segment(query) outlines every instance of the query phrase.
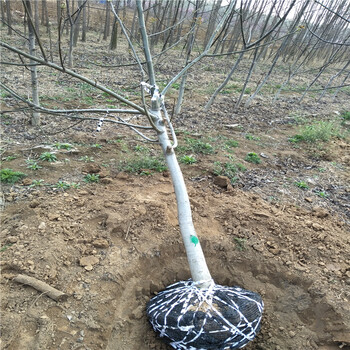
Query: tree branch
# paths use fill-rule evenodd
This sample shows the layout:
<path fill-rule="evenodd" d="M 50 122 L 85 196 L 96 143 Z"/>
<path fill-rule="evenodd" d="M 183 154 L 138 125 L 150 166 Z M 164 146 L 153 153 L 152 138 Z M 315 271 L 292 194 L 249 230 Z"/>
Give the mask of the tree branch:
<path fill-rule="evenodd" d="M 308 24 L 306 24 L 306 26 L 310 33 L 318 39 L 323 42 L 328 44 L 344 46 L 350 46 L 350 44 L 334 42 L 330 41 L 328 41 L 324 39 L 319 36 L 314 32 L 311 30 Z"/>
<path fill-rule="evenodd" d="M 5 48 L 22 56 L 33 60 L 49 67 L 68 74 L 100 90 L 105 92 L 114 97 L 118 100 L 134 108 L 142 114 L 145 114 L 145 110 L 141 107 L 109 89 L 99 84 L 95 81 L 93 81 L 79 74 L 72 70 L 64 68 L 53 63 L 39 58 L 31 55 L 23 51 L 11 46 L 4 42 L 0 42 L 0 46 Z"/>
<path fill-rule="evenodd" d="M 51 114 L 84 113 L 111 113 L 109 112 L 115 113 L 138 114 L 142 114 L 137 110 L 114 109 L 70 109 L 72 110 L 64 109 L 65 110 L 50 109 L 37 105 L 22 97 L 10 88 L 4 84 L 0 82 L 0 87 L 2 88 L 16 98 L 16 99 L 21 101 L 25 103 L 33 109 L 39 110 L 45 113 Z"/>
<path fill-rule="evenodd" d="M 316 3 L 323 7 L 327 10 L 340 18 L 345 21 L 349 23 L 350 23 L 350 20 L 347 19 L 341 15 L 336 12 L 332 10 L 328 7 L 324 5 L 320 2 L 316 0 L 314 0 Z"/>

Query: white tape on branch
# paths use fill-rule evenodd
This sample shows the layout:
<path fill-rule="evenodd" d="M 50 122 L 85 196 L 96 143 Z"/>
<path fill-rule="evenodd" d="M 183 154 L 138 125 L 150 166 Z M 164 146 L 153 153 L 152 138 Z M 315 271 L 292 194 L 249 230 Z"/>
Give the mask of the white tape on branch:
<path fill-rule="evenodd" d="M 229 287 L 218 285 L 214 283 L 207 289 L 198 289 L 193 281 L 189 280 L 176 283 L 168 287 L 151 299 L 147 306 L 147 316 L 154 329 L 162 337 L 175 349 L 184 350 L 215 350 L 242 349 L 249 341 L 253 340 L 260 328 L 263 309 L 263 302 L 259 294 L 236 287 Z"/>
<path fill-rule="evenodd" d="M 101 128 L 103 124 L 104 118 L 105 117 L 101 117 L 98 122 L 96 131 L 99 132 L 101 131 Z"/>

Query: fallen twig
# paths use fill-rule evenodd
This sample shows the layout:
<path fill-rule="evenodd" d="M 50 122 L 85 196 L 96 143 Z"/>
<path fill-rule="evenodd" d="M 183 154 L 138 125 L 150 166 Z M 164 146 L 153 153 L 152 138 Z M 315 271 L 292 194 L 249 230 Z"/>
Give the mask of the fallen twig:
<path fill-rule="evenodd" d="M 68 295 L 60 291 L 44 282 L 41 281 L 33 277 L 28 276 L 20 274 L 13 279 L 16 282 L 28 285 L 41 292 L 42 292 L 52 299 L 56 301 L 63 301 L 67 299 Z"/>

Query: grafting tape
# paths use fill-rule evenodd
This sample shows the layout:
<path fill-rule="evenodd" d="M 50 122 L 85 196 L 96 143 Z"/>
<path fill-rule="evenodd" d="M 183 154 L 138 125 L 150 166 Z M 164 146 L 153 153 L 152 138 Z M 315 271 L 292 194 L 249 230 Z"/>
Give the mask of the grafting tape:
<path fill-rule="evenodd" d="M 175 349 L 184 350 L 222 350 L 243 348 L 249 341 L 253 340 L 260 328 L 263 309 L 263 302 L 259 294 L 236 287 L 227 287 L 212 283 L 210 287 L 205 289 L 199 289 L 192 280 L 176 282 L 159 293 L 147 303 L 147 316 L 155 331 Z"/>
<path fill-rule="evenodd" d="M 101 128 L 103 124 L 104 118 L 105 117 L 101 117 L 99 120 L 99 122 L 98 122 L 96 131 L 99 132 L 101 131 Z"/>

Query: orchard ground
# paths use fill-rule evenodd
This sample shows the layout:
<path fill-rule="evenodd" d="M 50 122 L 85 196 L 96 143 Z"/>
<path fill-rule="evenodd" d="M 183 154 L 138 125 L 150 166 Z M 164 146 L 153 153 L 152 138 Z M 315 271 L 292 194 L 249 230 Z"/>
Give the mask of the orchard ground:
<path fill-rule="evenodd" d="M 177 222 L 176 204 L 170 177 L 163 164 L 160 146 L 146 142 L 129 131 L 105 122 L 100 133 L 95 133 L 96 121 L 77 121 L 42 115 L 42 125 L 38 128 L 30 127 L 28 113 L 4 113 L 1 118 L 2 138 L 2 167 L 25 173 L 23 179 L 13 184 L 2 183 L 1 278 L 1 348 L 6 349 L 121 349 L 171 349 L 154 334 L 145 316 L 145 304 L 156 293 L 175 281 L 188 279 L 190 275 Z M 284 93 L 274 104 L 269 96 L 278 89 L 273 83 L 246 109 L 233 110 L 240 88 L 233 84 L 219 96 L 208 113 L 202 110 L 216 83 L 230 67 L 230 61 L 222 61 L 220 77 L 216 75 L 216 63 L 209 60 L 189 76 L 186 98 L 180 116 L 172 118 L 179 138 L 178 155 L 189 192 L 195 225 L 212 275 L 218 284 L 236 285 L 261 293 L 265 303 L 262 331 L 246 350 L 317 350 L 350 349 L 350 233 L 350 154 L 349 123 L 341 114 L 350 110 L 349 90 L 344 90 L 333 103 L 331 93 L 316 103 L 318 95 L 312 93 L 299 105 L 297 91 Z M 58 74 L 42 69 L 41 102 L 48 107 L 95 107 L 113 103 L 105 96 Z M 90 70 L 103 81 L 130 95 L 130 99 L 139 97 L 139 88 L 126 80 L 137 75 L 136 68 L 124 69 L 114 77 L 101 73 L 103 68 L 91 66 Z M 32 276 L 66 293 L 68 300 L 56 302 L 37 290 L 12 281 L 17 274 Z M 329 140 L 302 141 L 297 136 L 322 124 L 326 126 Z M 172 63 L 162 63 L 158 69 L 164 80 L 176 70 L 175 57 Z M 10 67 L 7 73 L 19 87 L 23 84 L 20 73 Z M 3 93 L 2 111 L 16 107 L 13 99 Z M 167 100 L 170 113 L 176 92 L 176 85 Z M 54 154 L 57 160 L 49 162 L 44 153 Z M 77 53 L 82 60 L 94 52 Z M 113 53 L 106 55 L 106 63 L 112 63 Z"/>

